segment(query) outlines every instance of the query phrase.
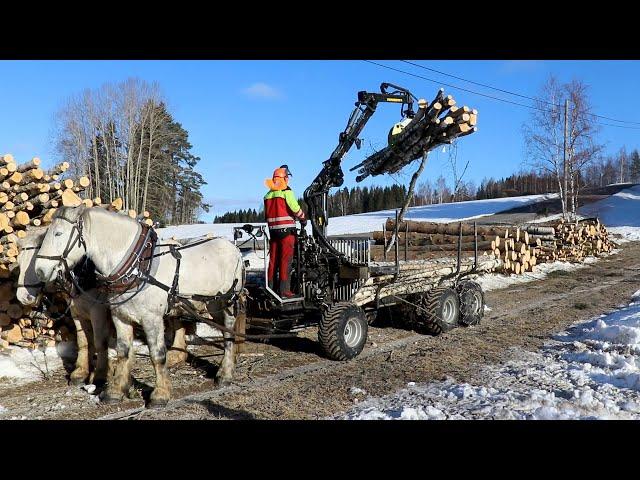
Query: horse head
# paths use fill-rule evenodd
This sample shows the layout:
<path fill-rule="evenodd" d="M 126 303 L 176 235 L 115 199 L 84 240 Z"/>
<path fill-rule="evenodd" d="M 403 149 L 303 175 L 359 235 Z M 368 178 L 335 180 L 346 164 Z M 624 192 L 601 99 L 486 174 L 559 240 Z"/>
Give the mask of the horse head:
<path fill-rule="evenodd" d="M 83 236 L 84 220 L 86 207 L 82 205 L 78 207 L 63 207 L 57 210 L 45 235 L 39 251 L 35 256 L 35 273 L 40 281 L 47 283 L 55 281 L 59 276 L 63 276 L 67 273 L 67 269 L 72 270 L 86 253 L 86 247 Z"/>
<path fill-rule="evenodd" d="M 18 243 L 19 251 L 17 258 L 17 265 L 19 269 L 18 286 L 16 293 L 16 297 L 21 304 L 25 305 L 32 305 L 36 302 L 38 295 L 41 291 L 43 284 L 36 275 L 35 268 L 35 257 L 40 247 L 40 245 L 47 231 L 47 227 L 37 227 L 28 231 L 26 237 L 19 239 Z"/>

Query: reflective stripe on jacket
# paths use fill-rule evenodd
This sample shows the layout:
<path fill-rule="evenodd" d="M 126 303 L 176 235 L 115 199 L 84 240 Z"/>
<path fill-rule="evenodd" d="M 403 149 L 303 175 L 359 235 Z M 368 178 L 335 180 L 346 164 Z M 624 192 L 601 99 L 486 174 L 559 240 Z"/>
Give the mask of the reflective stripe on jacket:
<path fill-rule="evenodd" d="M 295 219 L 304 220 L 304 214 L 291 189 L 287 189 L 279 191 L 270 190 L 264 197 L 265 213 L 266 220 L 270 229 L 276 229 L 295 228 Z"/>

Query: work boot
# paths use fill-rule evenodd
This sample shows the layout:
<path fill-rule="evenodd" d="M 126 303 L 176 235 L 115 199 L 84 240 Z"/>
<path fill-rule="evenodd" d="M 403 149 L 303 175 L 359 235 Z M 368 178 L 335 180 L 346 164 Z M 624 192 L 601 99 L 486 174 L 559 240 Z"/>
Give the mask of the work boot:
<path fill-rule="evenodd" d="M 284 298 L 290 298 L 296 295 L 291 291 L 291 281 L 289 277 L 288 279 L 280 281 L 280 288 L 281 292 L 280 296 Z"/>

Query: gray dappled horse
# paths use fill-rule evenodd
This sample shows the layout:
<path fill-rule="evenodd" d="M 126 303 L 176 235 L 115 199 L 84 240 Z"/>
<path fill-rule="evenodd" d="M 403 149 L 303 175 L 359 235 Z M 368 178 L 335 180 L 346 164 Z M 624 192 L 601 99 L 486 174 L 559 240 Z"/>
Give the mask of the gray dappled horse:
<path fill-rule="evenodd" d="M 135 220 L 127 216 L 100 209 L 81 207 L 62 207 L 55 214 L 36 257 L 35 266 L 36 275 L 42 282 L 52 282 L 72 268 L 86 255 L 95 265 L 98 274 L 110 278 L 128 263 L 142 235 L 143 227 Z M 179 315 L 179 306 L 174 307 L 175 311 L 169 312 L 170 306 L 168 291 L 154 284 L 142 283 L 140 288 L 134 287 L 124 292 L 109 292 L 112 316 L 117 336 L 117 357 L 115 371 L 101 399 L 106 402 L 121 401 L 130 388 L 130 374 L 134 357 L 133 342 L 133 325 L 141 325 L 145 333 L 156 378 L 155 388 L 150 397 L 149 406 L 164 406 L 171 397 L 171 385 L 166 366 L 166 349 L 164 339 L 164 318 L 166 314 Z M 244 278 L 244 264 L 240 251 L 229 240 L 215 238 L 192 247 L 182 247 L 179 274 L 176 285 L 180 295 L 192 299 L 192 304 L 202 311 L 206 311 L 226 328 L 224 356 L 216 377 L 219 382 L 231 381 L 235 366 L 235 346 L 232 334 L 235 324 L 233 305 L 229 304 L 229 294 L 242 289 Z M 160 255 L 153 258 L 150 271 L 154 279 L 165 286 L 173 285 L 178 259 L 173 255 Z M 157 245 L 153 254 L 162 253 Z"/>
<path fill-rule="evenodd" d="M 70 384 L 80 385 L 88 381 L 100 386 L 106 382 L 108 369 L 108 349 L 112 328 L 112 324 L 109 306 L 102 303 L 94 288 L 69 296 L 69 310 L 76 329 L 76 340 L 78 351 L 74 369 L 70 375 Z M 19 269 L 18 286 L 15 297 L 24 305 L 33 306 L 40 300 L 44 285 L 37 277 L 35 271 L 35 259 L 48 227 L 36 227 L 28 230 L 26 236 L 18 240 L 19 250 L 17 265 Z M 187 357 L 185 331 L 184 327 L 175 319 L 168 319 L 173 335 L 172 346 L 168 356 L 168 367 L 185 361 Z M 96 359 L 93 363 L 94 352 Z"/>

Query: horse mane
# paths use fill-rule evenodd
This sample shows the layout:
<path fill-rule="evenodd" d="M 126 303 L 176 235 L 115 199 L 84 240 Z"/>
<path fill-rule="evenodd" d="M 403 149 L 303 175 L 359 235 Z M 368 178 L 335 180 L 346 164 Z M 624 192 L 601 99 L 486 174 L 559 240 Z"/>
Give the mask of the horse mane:
<path fill-rule="evenodd" d="M 123 219 L 138 225 L 138 222 L 127 215 L 122 215 L 117 212 L 101 208 L 90 208 L 83 205 L 80 205 L 75 207 L 65 206 L 58 208 L 52 217 L 52 219 L 60 218 L 72 222 L 76 221 L 87 212 L 97 213 L 99 215 L 115 216 L 115 218 Z"/>
<path fill-rule="evenodd" d="M 115 211 L 109 210 L 102 208 L 98 208 L 94 207 L 90 208 L 85 207 L 86 212 L 92 211 L 91 212 L 113 217 L 125 220 L 136 225 L 140 225 L 138 221 L 126 215 L 121 214 Z"/>

